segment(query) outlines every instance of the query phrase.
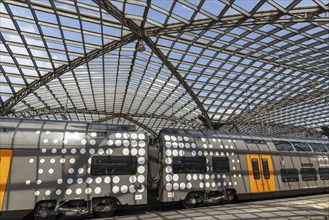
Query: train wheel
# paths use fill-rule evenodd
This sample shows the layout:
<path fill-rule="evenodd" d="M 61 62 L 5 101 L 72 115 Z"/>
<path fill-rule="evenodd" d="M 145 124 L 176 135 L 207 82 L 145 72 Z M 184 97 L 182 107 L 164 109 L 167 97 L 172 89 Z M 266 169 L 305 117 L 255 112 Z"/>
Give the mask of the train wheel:
<path fill-rule="evenodd" d="M 112 217 L 116 210 L 116 202 L 114 199 L 110 198 L 101 198 L 99 199 L 95 199 L 93 202 L 93 213 L 99 217 L 103 217 L 101 218 L 108 217 Z"/>
<path fill-rule="evenodd" d="M 226 201 L 228 204 L 233 202 L 235 198 L 235 192 L 231 190 L 227 190 L 229 191 L 226 191 Z"/>
<path fill-rule="evenodd" d="M 34 219 L 37 220 L 55 220 L 57 217 L 56 213 L 54 211 L 56 203 L 52 202 L 48 202 L 44 201 L 46 202 L 41 202 L 37 203 L 33 212 Z"/>
<path fill-rule="evenodd" d="M 196 207 L 197 206 L 197 202 L 196 198 L 192 197 L 189 194 L 185 199 L 180 201 L 183 207 L 187 209 Z"/>

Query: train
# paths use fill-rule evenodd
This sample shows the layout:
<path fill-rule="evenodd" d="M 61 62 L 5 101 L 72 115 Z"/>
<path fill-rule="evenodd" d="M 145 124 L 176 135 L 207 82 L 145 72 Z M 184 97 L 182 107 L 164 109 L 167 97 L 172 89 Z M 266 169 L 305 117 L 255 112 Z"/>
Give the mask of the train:
<path fill-rule="evenodd" d="M 161 130 L 157 137 L 149 137 L 144 133 L 137 131 L 134 125 L 116 125 L 81 122 L 11 118 L 2 117 L 0 121 L 0 218 L 17 211 L 32 210 L 35 219 L 50 219 L 62 215 L 73 215 L 82 216 L 90 214 L 102 217 L 112 216 L 119 206 L 147 205 L 151 191 L 156 192 L 154 196 L 160 203 L 179 202 L 187 209 L 202 205 L 229 203 L 235 200 L 254 198 L 271 198 L 276 196 L 321 193 L 329 193 L 329 140 L 316 138 L 279 136 L 205 130 L 168 128 Z"/>

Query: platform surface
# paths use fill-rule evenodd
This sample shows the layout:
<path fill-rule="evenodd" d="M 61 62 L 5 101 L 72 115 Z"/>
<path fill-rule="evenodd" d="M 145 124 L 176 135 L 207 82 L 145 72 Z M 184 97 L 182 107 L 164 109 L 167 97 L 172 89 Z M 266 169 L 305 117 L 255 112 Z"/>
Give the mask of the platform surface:
<path fill-rule="evenodd" d="M 246 202 L 234 204 L 202 207 L 191 209 L 179 209 L 167 211 L 157 211 L 150 213 L 131 213 L 126 215 L 122 213 L 118 216 L 106 219 L 111 220 L 160 220 L 158 219 L 173 220 L 190 219 L 194 220 L 231 219 L 294 219 L 302 220 L 302 219 L 325 220 L 329 220 L 329 194 L 320 194 L 322 195 L 317 195 L 278 199 Z"/>

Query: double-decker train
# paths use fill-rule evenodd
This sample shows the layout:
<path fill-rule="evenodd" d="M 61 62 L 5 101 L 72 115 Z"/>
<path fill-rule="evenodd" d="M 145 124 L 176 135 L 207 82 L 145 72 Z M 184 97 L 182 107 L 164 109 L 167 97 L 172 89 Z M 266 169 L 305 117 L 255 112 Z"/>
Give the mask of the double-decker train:
<path fill-rule="evenodd" d="M 188 208 L 206 204 L 215 204 L 239 199 L 265 197 L 269 198 L 281 195 L 291 195 L 329 192 L 329 141 L 325 139 L 268 135 L 264 136 L 242 133 L 230 133 L 218 131 L 163 129 L 156 138 L 147 138 L 145 134 L 136 132 L 135 126 L 99 124 L 82 122 L 0 118 L 0 219 L 14 211 L 33 210 L 35 219 L 48 219 L 63 214 L 77 215 L 94 214 L 102 217 L 113 215 L 117 206 L 147 204 L 150 190 L 156 190 L 156 198 L 161 202 L 180 202 Z"/>

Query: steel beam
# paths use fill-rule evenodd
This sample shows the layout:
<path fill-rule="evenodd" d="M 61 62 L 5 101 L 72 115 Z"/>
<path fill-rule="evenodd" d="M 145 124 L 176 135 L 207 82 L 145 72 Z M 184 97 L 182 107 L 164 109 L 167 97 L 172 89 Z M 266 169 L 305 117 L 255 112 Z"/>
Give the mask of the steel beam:
<path fill-rule="evenodd" d="M 169 34 L 182 32 L 204 30 L 222 28 L 257 25 L 274 24 L 298 23 L 303 22 L 317 22 L 328 23 L 329 21 L 328 13 L 324 15 L 327 17 L 318 17 L 318 15 L 324 12 L 324 9 L 320 7 L 313 7 L 301 9 L 291 10 L 285 14 L 279 11 L 260 12 L 252 14 L 250 18 L 241 14 L 240 15 L 226 16 L 223 17 L 218 20 L 208 19 L 194 21 L 190 24 L 182 23 L 178 23 L 170 24 L 163 28 L 161 27 L 154 27 L 148 28 L 143 31 L 146 36 L 156 36 L 164 34 Z M 288 19 L 287 16 L 291 16 Z"/>
<path fill-rule="evenodd" d="M 145 35 L 143 30 L 139 27 L 131 20 L 125 17 L 124 13 L 117 8 L 114 4 L 107 0 L 92 0 L 111 15 L 118 20 L 124 25 L 130 29 L 134 34 L 142 39 L 158 57 L 171 72 L 176 78 L 182 86 L 192 98 L 200 110 L 202 114 L 206 121 L 206 125 L 210 130 L 212 127 L 211 119 L 208 114 L 203 105 L 197 96 L 172 64 L 172 63 L 167 60 L 167 58 L 149 37 Z"/>
<path fill-rule="evenodd" d="M 134 34 L 125 35 L 121 40 L 117 41 L 113 41 L 105 45 L 98 49 L 95 49 L 85 54 L 85 56 L 76 58 L 68 63 L 57 68 L 55 70 L 44 75 L 39 79 L 31 83 L 26 87 L 17 92 L 14 96 L 7 100 L 1 107 L 0 111 L 0 115 L 4 116 L 8 114 L 16 104 L 35 91 L 39 88 L 45 85 L 54 79 L 59 77 L 64 74 L 90 61 L 107 53 L 123 46 L 131 42 L 136 40 L 138 37 Z"/>
<path fill-rule="evenodd" d="M 194 126 L 195 126 L 194 122 L 189 120 L 176 117 L 172 116 L 160 115 L 152 114 L 126 113 L 114 113 L 103 111 L 84 109 L 69 108 L 65 109 L 58 107 L 60 108 L 48 108 L 36 109 L 32 109 L 25 111 L 19 111 L 14 113 L 26 114 L 30 114 L 31 117 L 35 117 L 44 115 L 53 114 L 68 114 L 72 113 L 79 114 L 87 114 L 104 115 L 108 117 L 113 117 L 111 116 L 119 117 L 120 114 L 126 115 L 131 118 L 135 117 L 148 118 L 153 118 L 165 120 L 173 122 L 179 122 L 183 124 Z M 198 126 L 202 126 L 200 123 Z"/>

